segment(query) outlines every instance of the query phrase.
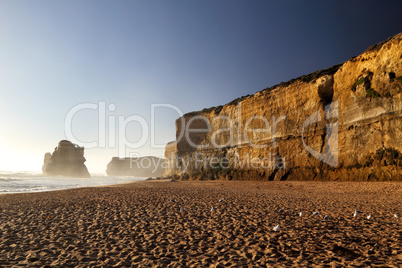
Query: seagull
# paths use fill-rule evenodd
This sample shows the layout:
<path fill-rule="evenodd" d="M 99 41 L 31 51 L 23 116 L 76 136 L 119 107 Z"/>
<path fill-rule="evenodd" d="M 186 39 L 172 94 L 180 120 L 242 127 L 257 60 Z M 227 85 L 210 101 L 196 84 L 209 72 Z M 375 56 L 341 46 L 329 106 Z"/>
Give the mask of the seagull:
<path fill-rule="evenodd" d="M 396 218 L 399 218 L 399 215 L 398 214 L 394 214 L 395 219 Z"/>
<path fill-rule="evenodd" d="M 323 219 L 324 222 L 328 217 L 328 215 L 325 215 Z"/>
<path fill-rule="evenodd" d="M 273 228 L 273 232 L 274 230 L 275 232 L 280 230 L 280 225 L 279 224 Z"/>
<path fill-rule="evenodd" d="M 224 200 L 224 198 L 223 198 L 219 200 L 219 202 L 223 202 Z"/>
<path fill-rule="evenodd" d="M 303 216 L 303 212 L 300 212 L 299 215 L 301 218 Z"/>
<path fill-rule="evenodd" d="M 214 212 L 214 207 L 212 206 L 210 211 L 213 212 Z"/>
<path fill-rule="evenodd" d="M 284 212 L 284 208 L 282 208 L 277 211 L 281 213 Z"/>
<path fill-rule="evenodd" d="M 363 213 L 362 212 L 355 209 L 355 211 L 353 215 L 353 217 L 357 217 L 359 213 Z"/>
<path fill-rule="evenodd" d="M 371 217 L 371 215 L 368 215 L 367 217 L 368 221 Z"/>
<path fill-rule="evenodd" d="M 320 214 L 320 212 L 313 212 L 312 216 L 313 214 L 315 216 Z"/>
<path fill-rule="evenodd" d="M 183 214 L 185 213 L 185 209 L 181 207 L 180 208 L 180 213 Z"/>
<path fill-rule="evenodd" d="M 171 197 L 169 201 L 172 202 L 177 202 L 172 198 Z"/>

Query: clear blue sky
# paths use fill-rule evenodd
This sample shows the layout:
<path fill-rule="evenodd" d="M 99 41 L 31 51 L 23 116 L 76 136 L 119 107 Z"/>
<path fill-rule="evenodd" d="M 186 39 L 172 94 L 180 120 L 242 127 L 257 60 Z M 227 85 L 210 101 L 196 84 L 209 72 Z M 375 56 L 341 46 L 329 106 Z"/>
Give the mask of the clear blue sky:
<path fill-rule="evenodd" d="M 368 47 L 402 31 L 401 15 L 402 1 L 245 1 L 228 0 L 212 1 L 133 1 L 124 0 L 110 1 L 50 1 L 44 0 L 30 1 L 0 0 L 0 170 L 40 170 L 45 152 L 52 152 L 59 140 L 65 139 L 65 117 L 72 108 L 81 103 L 99 103 L 114 104 L 116 109 L 105 114 L 110 117 L 138 115 L 150 124 L 151 104 L 162 103 L 174 105 L 185 113 L 227 103 L 240 96 L 254 93 L 272 85 L 345 61 L 361 53 Z M 73 134 L 84 143 L 96 140 L 98 133 L 98 111 L 87 109 L 77 113 L 73 120 Z M 173 109 L 159 108 L 156 112 L 156 143 L 163 145 L 175 138 L 174 120 L 179 116 Z M 103 172 L 110 158 L 118 155 L 118 149 L 107 142 L 106 148 L 92 148 L 85 151 L 89 172 Z M 163 148 L 152 149 L 149 142 L 140 148 L 127 150 L 126 155 L 133 151 L 142 155 L 163 156 Z M 140 140 L 140 124 L 133 122 L 126 127 L 126 137 L 133 142 Z"/>

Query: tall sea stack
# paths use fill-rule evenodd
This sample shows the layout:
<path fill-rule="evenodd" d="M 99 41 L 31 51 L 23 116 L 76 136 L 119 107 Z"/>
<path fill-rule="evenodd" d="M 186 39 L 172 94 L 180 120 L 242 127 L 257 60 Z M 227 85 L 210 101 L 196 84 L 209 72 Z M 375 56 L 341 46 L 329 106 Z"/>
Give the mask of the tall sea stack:
<path fill-rule="evenodd" d="M 49 176 L 54 176 L 59 175 L 75 177 L 91 177 L 84 163 L 86 160 L 84 157 L 84 147 L 81 147 L 67 140 L 61 140 L 58 144 L 53 153 L 54 154 L 46 153 L 44 159 L 44 164 L 42 168 L 43 174 Z"/>

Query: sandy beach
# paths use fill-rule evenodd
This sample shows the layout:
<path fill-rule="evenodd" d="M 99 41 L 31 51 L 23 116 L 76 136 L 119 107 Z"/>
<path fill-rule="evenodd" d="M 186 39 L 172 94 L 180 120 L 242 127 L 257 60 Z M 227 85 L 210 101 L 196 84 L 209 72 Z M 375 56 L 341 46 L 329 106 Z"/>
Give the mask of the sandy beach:
<path fill-rule="evenodd" d="M 220 181 L 174 182 L 147 181 L 107 187 L 97 187 L 38 193 L 0 195 L 0 266 L 61 267 L 265 267 L 303 266 L 316 267 L 343 267 L 347 266 L 402 267 L 402 217 L 396 218 L 394 214 L 402 216 L 402 183 L 326 182 L 232 182 Z M 362 212 L 353 217 L 355 209 Z M 279 231 L 272 229 L 279 224 Z"/>

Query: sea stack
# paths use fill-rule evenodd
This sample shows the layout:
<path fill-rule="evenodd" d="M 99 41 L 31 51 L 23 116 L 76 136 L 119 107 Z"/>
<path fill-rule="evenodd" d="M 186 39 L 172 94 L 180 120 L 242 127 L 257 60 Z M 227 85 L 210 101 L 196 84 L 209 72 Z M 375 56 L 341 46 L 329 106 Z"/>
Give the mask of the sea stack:
<path fill-rule="evenodd" d="M 46 153 L 44 159 L 44 164 L 42 168 L 43 174 L 49 176 L 54 176 L 59 175 L 75 177 L 91 177 L 84 163 L 86 160 L 84 157 L 84 147 L 81 147 L 67 140 L 61 140 L 58 144 L 53 153 L 54 154 Z"/>
<path fill-rule="evenodd" d="M 113 157 L 109 163 L 107 167 L 107 174 L 110 176 L 124 176 L 147 177 L 158 177 L 162 176 L 164 170 L 163 166 L 164 162 L 164 159 L 152 156 L 147 156 L 145 157 L 137 157 L 125 158 Z"/>

